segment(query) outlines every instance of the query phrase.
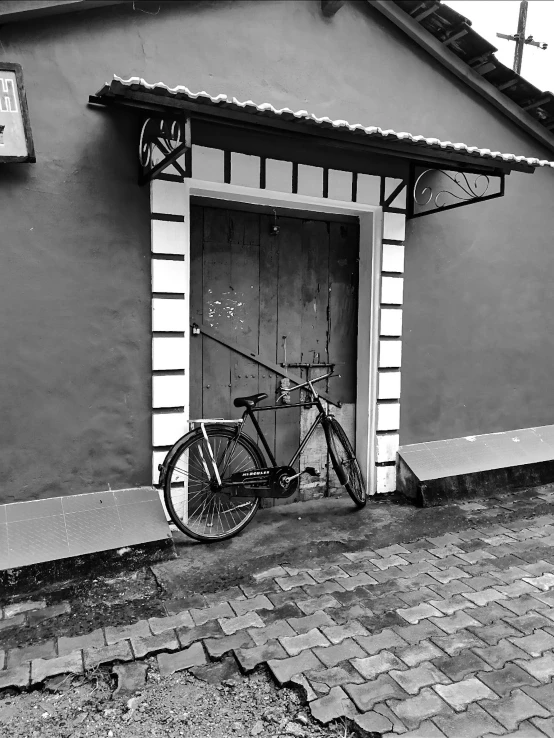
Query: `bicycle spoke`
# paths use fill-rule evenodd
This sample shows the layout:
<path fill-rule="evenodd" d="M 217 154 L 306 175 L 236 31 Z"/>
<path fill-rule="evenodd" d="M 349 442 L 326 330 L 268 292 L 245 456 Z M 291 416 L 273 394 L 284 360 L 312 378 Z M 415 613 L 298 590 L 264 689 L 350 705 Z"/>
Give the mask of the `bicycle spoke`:
<path fill-rule="evenodd" d="M 219 435 L 217 430 L 208 431 L 208 442 L 204 437 L 191 440 L 169 469 L 166 490 L 172 502 L 173 511 L 185 526 L 185 532 L 189 532 L 202 539 L 215 539 L 231 535 L 245 524 L 257 510 L 258 500 L 253 494 L 243 490 L 239 492 L 236 487 L 226 487 L 223 473 L 228 482 L 232 474 L 260 467 L 260 463 L 241 437 L 237 440 L 234 432 Z M 221 477 L 218 481 L 216 467 Z"/>

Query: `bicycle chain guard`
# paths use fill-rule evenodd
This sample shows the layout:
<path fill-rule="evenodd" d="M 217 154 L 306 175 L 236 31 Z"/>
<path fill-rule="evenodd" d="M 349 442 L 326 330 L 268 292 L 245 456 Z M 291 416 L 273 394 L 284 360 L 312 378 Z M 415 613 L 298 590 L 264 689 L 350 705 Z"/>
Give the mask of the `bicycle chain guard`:
<path fill-rule="evenodd" d="M 298 486 L 298 476 L 295 470 L 289 466 L 279 466 L 281 467 L 264 468 L 235 473 L 231 477 L 231 483 L 245 489 L 261 498 L 288 498 L 295 492 Z M 240 496 L 240 490 L 236 492 Z"/>

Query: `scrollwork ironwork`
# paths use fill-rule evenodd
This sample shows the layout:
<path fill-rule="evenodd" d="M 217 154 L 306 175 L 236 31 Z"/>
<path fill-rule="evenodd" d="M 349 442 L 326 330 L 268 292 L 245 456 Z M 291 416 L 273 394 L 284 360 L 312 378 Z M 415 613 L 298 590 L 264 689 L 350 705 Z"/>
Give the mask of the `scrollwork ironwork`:
<path fill-rule="evenodd" d="M 465 172 L 448 172 L 444 170 L 427 169 L 418 176 L 415 182 L 413 193 L 414 203 L 421 207 L 427 207 L 432 201 L 437 210 L 448 206 L 448 195 L 459 202 L 471 202 L 485 197 L 490 187 L 490 179 L 488 175 L 479 174 L 471 181 Z M 453 183 L 448 190 L 442 181 L 439 185 L 440 189 L 435 193 L 433 188 L 437 183 L 427 181 L 438 174 L 442 175 Z"/>
<path fill-rule="evenodd" d="M 162 159 L 167 157 L 177 150 L 183 147 L 187 135 L 186 124 L 178 120 L 171 120 L 147 118 L 142 127 L 139 140 L 139 162 L 145 175 L 155 166 L 154 159 L 156 150 L 160 155 Z"/>

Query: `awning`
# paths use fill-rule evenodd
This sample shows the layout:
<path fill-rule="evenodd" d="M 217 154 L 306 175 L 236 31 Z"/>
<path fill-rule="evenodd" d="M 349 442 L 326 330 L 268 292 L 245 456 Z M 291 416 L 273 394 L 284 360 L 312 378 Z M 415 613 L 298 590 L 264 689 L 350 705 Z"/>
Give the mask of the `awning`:
<path fill-rule="evenodd" d="M 109 105 L 121 105 L 138 109 L 150 114 L 179 115 L 206 115 L 213 118 L 230 118 L 248 123 L 253 122 L 267 127 L 298 131 L 355 142 L 380 153 L 406 158 L 416 163 L 425 162 L 443 165 L 448 164 L 471 171 L 493 171 L 507 173 L 513 170 L 531 172 L 538 167 L 554 167 L 554 162 L 481 148 L 414 134 L 358 124 L 352 124 L 344 120 L 333 120 L 325 116 L 319 117 L 305 110 L 294 111 L 289 108 L 278 109 L 269 103 L 257 104 L 251 101 L 241 102 L 224 94 L 213 96 L 204 91 L 193 94 L 186 86 L 170 87 L 162 83 L 150 84 L 136 76 L 125 80 L 115 75 L 113 80 L 103 86 L 96 95 L 89 98 L 90 103 Z"/>

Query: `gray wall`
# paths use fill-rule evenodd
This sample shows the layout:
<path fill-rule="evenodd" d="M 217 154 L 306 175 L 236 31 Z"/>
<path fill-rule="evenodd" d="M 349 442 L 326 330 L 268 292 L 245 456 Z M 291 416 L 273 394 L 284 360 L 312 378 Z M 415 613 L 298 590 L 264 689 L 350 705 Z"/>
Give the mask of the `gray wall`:
<path fill-rule="evenodd" d="M 136 186 L 138 123 L 134 117 L 86 107 L 87 98 L 115 73 L 249 99 L 308 110 L 324 115 L 541 157 L 548 155 L 407 40 L 364 2 L 348 3 L 331 21 L 321 18 L 319 0 L 160 3 L 157 16 L 131 9 L 133 3 L 1 27 L 0 34 L 5 59 L 23 64 L 38 164 L 5 166 L 0 169 L 1 258 L 0 281 L 0 409 L 3 419 L 0 442 L 0 502 L 143 484 L 150 482 L 150 304 L 148 191 Z M 551 218 L 554 172 L 510 175 L 505 199 L 423 219 L 410 225 L 407 269 L 401 441 L 408 442 L 550 422 L 550 367 L 553 343 L 547 322 L 550 311 Z"/>

